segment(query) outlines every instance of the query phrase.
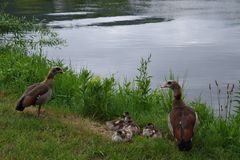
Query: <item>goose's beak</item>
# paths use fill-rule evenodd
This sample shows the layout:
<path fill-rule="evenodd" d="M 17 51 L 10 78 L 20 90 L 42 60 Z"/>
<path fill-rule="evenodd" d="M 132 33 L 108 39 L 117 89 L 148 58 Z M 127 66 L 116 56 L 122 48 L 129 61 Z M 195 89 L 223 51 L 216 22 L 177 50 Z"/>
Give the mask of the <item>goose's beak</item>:
<path fill-rule="evenodd" d="M 63 74 L 64 73 L 63 69 L 62 69 L 57 72 Z"/>
<path fill-rule="evenodd" d="M 159 88 L 164 88 L 162 89 L 167 88 L 169 87 L 167 84 L 167 83 L 164 84 L 159 86 L 161 87 Z"/>

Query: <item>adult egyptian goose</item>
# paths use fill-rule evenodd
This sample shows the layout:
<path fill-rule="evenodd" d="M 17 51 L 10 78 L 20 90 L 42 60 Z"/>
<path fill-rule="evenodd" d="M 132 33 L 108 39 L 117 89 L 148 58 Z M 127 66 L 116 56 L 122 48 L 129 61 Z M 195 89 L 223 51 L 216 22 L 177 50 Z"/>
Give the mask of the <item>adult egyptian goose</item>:
<path fill-rule="evenodd" d="M 195 129 L 198 123 L 198 117 L 196 112 L 191 108 L 186 105 L 181 98 L 182 94 L 180 85 L 175 81 L 169 79 L 163 87 L 164 88 L 169 88 L 173 90 L 174 96 L 173 102 L 172 105 L 172 110 L 169 115 L 168 120 L 169 127 L 173 136 L 175 137 L 179 150 L 184 151 L 189 151 L 192 147 L 192 138 L 194 134 Z"/>
<path fill-rule="evenodd" d="M 16 110 L 21 111 L 23 111 L 25 108 L 26 107 L 33 105 L 33 106 L 38 105 L 38 117 L 40 114 L 40 110 L 42 105 L 48 101 L 51 97 L 52 94 L 53 80 L 56 75 L 60 73 L 63 73 L 63 69 L 59 67 L 53 67 L 49 72 L 45 80 L 39 83 L 34 84 L 28 87 L 21 97 L 17 103 L 16 108 Z"/>
<path fill-rule="evenodd" d="M 144 127 L 142 133 L 143 136 L 155 138 L 162 138 L 162 133 L 158 130 L 155 128 L 154 124 L 150 123 L 148 123 L 147 126 Z"/>

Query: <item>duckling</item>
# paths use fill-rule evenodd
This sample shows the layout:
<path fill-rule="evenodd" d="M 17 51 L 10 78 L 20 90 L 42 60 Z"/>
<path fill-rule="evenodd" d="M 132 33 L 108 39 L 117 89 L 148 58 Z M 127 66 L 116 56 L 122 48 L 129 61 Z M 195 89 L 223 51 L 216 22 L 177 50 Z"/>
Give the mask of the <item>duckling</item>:
<path fill-rule="evenodd" d="M 112 141 L 117 142 L 131 142 L 132 140 L 133 133 L 129 130 L 127 129 L 121 129 L 116 131 L 115 131 L 113 135 L 112 136 Z"/>
<path fill-rule="evenodd" d="M 140 134 L 140 127 L 132 120 L 128 120 L 127 123 L 123 126 L 123 130 L 124 129 L 130 130 L 133 134 Z"/>
<path fill-rule="evenodd" d="M 23 111 L 25 108 L 26 107 L 33 105 L 33 106 L 38 105 L 38 117 L 40 114 L 40 110 L 42 105 L 45 103 L 51 98 L 53 85 L 53 80 L 56 75 L 60 73 L 63 73 L 63 69 L 59 67 L 53 67 L 49 72 L 45 80 L 39 83 L 36 83 L 28 87 L 26 90 L 22 95 L 18 101 L 16 106 L 16 110 L 19 111 Z"/>
<path fill-rule="evenodd" d="M 191 150 L 192 146 L 192 140 L 197 124 L 199 123 L 197 113 L 190 107 L 185 104 L 181 97 L 182 96 L 181 87 L 176 81 L 170 80 L 166 82 L 166 84 L 161 88 L 169 88 L 173 90 L 174 98 L 173 97 L 172 109 L 168 117 L 168 123 L 170 130 L 172 134 L 175 138 L 177 142 L 178 147 L 180 151 L 187 151 Z"/>
<path fill-rule="evenodd" d="M 119 129 L 123 128 L 124 124 L 125 126 L 125 121 L 123 120 L 115 120 L 113 121 L 107 121 L 106 124 L 107 128 L 109 128 L 111 130 L 115 131 Z"/>
<path fill-rule="evenodd" d="M 162 138 L 162 133 L 156 129 L 154 125 L 152 123 L 148 123 L 147 126 L 144 127 L 142 133 L 143 136 L 155 138 Z"/>
<path fill-rule="evenodd" d="M 122 116 L 121 117 L 126 123 L 128 120 L 132 120 L 131 119 L 129 112 L 124 112 Z"/>
<path fill-rule="evenodd" d="M 119 129 L 123 128 L 124 125 L 126 125 L 127 121 L 132 119 L 130 118 L 132 117 L 130 117 L 128 112 L 124 112 L 122 116 L 116 119 L 111 121 L 107 121 L 106 124 L 107 128 L 109 128 L 111 130 L 115 131 Z"/>

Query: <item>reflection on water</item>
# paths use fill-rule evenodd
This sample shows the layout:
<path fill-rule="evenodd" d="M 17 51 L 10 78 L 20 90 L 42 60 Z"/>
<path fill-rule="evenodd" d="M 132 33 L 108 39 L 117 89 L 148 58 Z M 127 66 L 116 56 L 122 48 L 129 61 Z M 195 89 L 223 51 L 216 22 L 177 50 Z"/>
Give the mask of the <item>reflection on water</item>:
<path fill-rule="evenodd" d="M 93 12 L 63 12 L 59 13 L 49 13 L 45 15 L 56 16 L 62 16 L 75 15 L 85 15 L 95 13 Z"/>
<path fill-rule="evenodd" d="M 161 22 L 170 21 L 170 20 L 162 18 L 155 17 L 137 16 L 113 16 L 111 17 L 106 17 L 92 18 L 88 18 L 76 20 L 54 21 L 48 23 L 47 25 L 54 28 L 74 28 L 78 27 L 95 26 L 112 26 L 131 25 L 135 25 L 149 23 L 157 23 Z"/>
<path fill-rule="evenodd" d="M 59 50 L 50 48 L 46 49 L 48 57 L 56 59 L 58 58 L 63 59 L 66 64 L 70 63 L 78 70 L 83 66 L 88 66 L 93 72 L 104 76 L 108 76 L 114 73 L 121 81 L 123 76 L 127 76 L 130 80 L 138 74 L 136 69 L 139 64 L 141 57 L 147 57 L 151 52 L 152 56 L 152 62 L 149 70 L 153 78 L 153 87 L 158 87 L 162 81 L 164 75 L 168 75 L 170 69 L 183 80 L 185 75 L 187 80 L 187 95 L 189 99 L 194 99 L 201 95 L 203 99 L 209 101 L 208 84 L 213 83 L 215 79 L 219 80 L 221 84 L 234 83 L 239 79 L 240 71 L 240 65 L 239 61 L 240 57 L 240 0 L 234 0 L 146 0 L 103 0 L 99 1 L 55 0 L 42 1 L 38 0 L 26 0 L 22 1 L 12 0 L 8 9 L 12 13 L 29 16 L 33 15 L 41 19 L 45 19 L 48 26 L 56 27 L 56 31 L 68 41 L 68 46 Z"/>

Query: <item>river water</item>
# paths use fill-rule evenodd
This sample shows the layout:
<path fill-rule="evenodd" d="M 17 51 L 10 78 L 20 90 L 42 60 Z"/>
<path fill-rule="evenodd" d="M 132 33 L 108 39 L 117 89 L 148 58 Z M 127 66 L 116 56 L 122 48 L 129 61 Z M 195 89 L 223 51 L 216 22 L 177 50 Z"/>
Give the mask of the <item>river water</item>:
<path fill-rule="evenodd" d="M 149 66 L 149 73 L 153 76 L 152 83 L 153 88 L 159 87 L 163 80 L 164 75 L 169 76 L 170 69 L 181 81 L 187 80 L 185 91 L 189 100 L 191 100 L 201 97 L 202 100 L 210 103 L 210 99 L 208 87 L 209 83 L 214 84 L 214 80 L 218 80 L 221 86 L 226 88 L 226 83 L 236 83 L 240 78 L 240 0 L 103 0 L 99 1 L 87 0 L 50 0 L 46 1 L 38 0 L 26 0 L 22 1 L 10 0 L 7 10 L 11 13 L 19 15 L 34 16 L 40 19 L 49 26 L 59 33 L 61 37 L 67 40 L 67 46 L 60 49 L 46 48 L 45 52 L 50 59 L 62 59 L 65 64 L 70 64 L 78 71 L 85 66 L 98 75 L 104 76 L 109 76 L 114 73 L 120 82 L 125 78 L 132 80 L 137 74 L 137 67 L 139 66 L 141 57 L 146 58 L 151 54 L 153 60 Z M 214 93 L 214 103 L 218 102 Z M 222 101 L 224 101 L 224 95 L 222 95 Z"/>

